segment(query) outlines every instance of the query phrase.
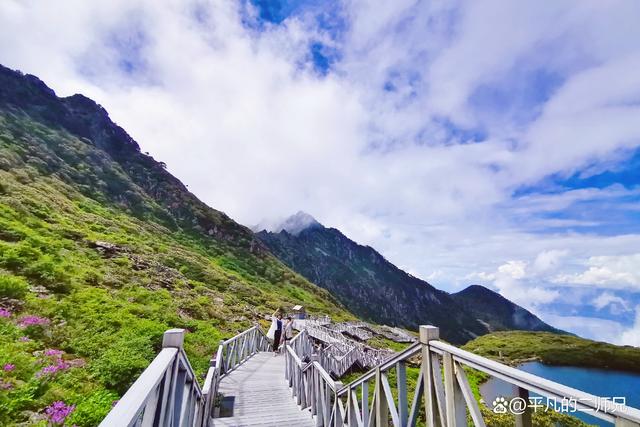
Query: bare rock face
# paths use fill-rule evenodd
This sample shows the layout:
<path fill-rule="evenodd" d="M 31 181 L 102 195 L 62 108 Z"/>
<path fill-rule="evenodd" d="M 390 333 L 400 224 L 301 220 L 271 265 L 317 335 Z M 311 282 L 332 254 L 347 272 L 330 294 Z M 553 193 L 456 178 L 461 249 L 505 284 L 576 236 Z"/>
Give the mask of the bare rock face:
<path fill-rule="evenodd" d="M 94 247 L 100 252 L 104 255 L 113 255 L 121 251 L 121 248 L 117 245 L 109 242 L 101 241 L 97 241 L 93 243 L 93 247 Z"/>

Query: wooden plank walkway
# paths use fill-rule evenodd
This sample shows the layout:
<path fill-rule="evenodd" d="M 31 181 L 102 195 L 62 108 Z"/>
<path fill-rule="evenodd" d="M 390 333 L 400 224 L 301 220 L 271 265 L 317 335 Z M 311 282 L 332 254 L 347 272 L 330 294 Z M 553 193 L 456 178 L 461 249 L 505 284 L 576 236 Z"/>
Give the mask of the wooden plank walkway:
<path fill-rule="evenodd" d="M 292 397 L 292 392 L 285 379 L 285 358 L 282 354 L 274 357 L 272 352 L 262 352 L 255 355 L 243 364 L 225 376 L 220 382 L 219 391 L 226 397 L 235 396 L 233 417 L 219 418 L 213 419 L 213 426 L 256 426 L 311 427 L 315 425 L 309 409 L 301 410 Z"/>

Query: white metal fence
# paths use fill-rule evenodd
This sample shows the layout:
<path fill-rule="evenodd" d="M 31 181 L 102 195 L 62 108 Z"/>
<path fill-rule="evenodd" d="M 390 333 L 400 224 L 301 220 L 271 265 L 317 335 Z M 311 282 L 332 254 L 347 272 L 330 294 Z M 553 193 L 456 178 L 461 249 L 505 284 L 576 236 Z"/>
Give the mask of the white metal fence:
<path fill-rule="evenodd" d="M 162 350 L 134 383 L 101 423 L 100 427 L 122 427 L 126 426 L 145 427 L 150 426 L 199 427 L 209 427 L 212 416 L 220 379 L 259 351 L 266 351 L 270 348 L 268 340 L 260 328 L 255 326 L 229 339 L 221 341 L 216 354 L 212 360 L 205 378 L 204 387 L 200 388 L 193 370 L 183 349 L 184 329 L 173 329 L 164 333 Z"/>
<path fill-rule="evenodd" d="M 485 423 L 479 404 L 472 392 L 464 367 L 473 368 L 512 384 L 518 390 L 517 397 L 527 403 L 530 391 L 551 399 L 572 402 L 575 410 L 583 410 L 596 417 L 612 423 L 617 427 L 640 427 L 640 410 L 622 405 L 614 404 L 610 401 L 539 377 L 474 354 L 440 341 L 438 328 L 431 326 L 421 326 L 419 342 L 337 391 L 339 418 L 334 419 L 333 426 L 388 426 L 401 427 L 417 425 L 420 417 L 425 417 L 427 427 L 443 426 L 448 427 L 468 426 L 467 413 L 475 427 L 484 427 Z M 528 404 L 514 415 L 514 426 L 531 427 L 532 406 Z M 408 390 L 406 366 L 411 361 L 419 362 L 420 369 L 414 390 Z M 391 380 L 392 373 L 396 380 L 394 385 Z M 408 398 L 410 391 L 413 395 L 412 400 Z M 372 400 L 369 393 L 372 389 Z"/>
<path fill-rule="evenodd" d="M 512 384 L 517 390 L 517 396 L 526 401 L 530 392 L 555 400 L 570 401 L 569 408 L 588 411 L 592 415 L 621 427 L 640 427 L 640 410 L 612 402 L 493 361 L 440 341 L 438 327 L 420 326 L 420 341 L 371 370 L 346 386 L 333 379 L 321 364 L 315 347 L 304 331 L 297 335 L 285 348 L 286 367 L 284 373 L 297 403 L 303 408 L 309 408 L 318 427 L 354 426 L 398 427 L 415 426 L 422 422 L 429 426 L 459 427 L 468 425 L 468 418 L 475 427 L 485 427 L 481 406 L 473 395 L 464 367 L 472 368 Z M 202 390 L 183 350 L 184 330 L 174 329 L 165 332 L 162 350 L 102 422 L 101 427 L 142 426 L 207 427 L 211 425 L 213 409 L 220 379 L 259 351 L 269 350 L 268 340 L 258 327 L 253 327 L 221 343 L 207 373 Z M 528 406 L 513 417 L 515 426 L 531 427 L 532 408 Z M 410 391 L 406 369 L 410 364 L 419 369 L 417 380 Z"/>

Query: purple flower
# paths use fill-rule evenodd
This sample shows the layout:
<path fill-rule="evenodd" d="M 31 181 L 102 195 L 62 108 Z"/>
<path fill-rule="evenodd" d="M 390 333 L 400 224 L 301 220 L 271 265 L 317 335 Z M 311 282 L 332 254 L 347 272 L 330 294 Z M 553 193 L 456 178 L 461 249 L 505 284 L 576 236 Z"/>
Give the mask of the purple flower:
<path fill-rule="evenodd" d="M 45 412 L 50 422 L 55 425 L 62 425 L 67 417 L 72 413 L 75 408 L 75 405 L 67 405 L 61 401 L 56 401 L 46 408 L 45 407 Z"/>
<path fill-rule="evenodd" d="M 11 312 L 9 310 L 2 308 L 0 308 L 0 317 L 7 318 L 11 316 Z"/>
<path fill-rule="evenodd" d="M 10 363 L 8 363 L 3 366 L 3 370 L 7 372 L 13 371 L 15 369 L 15 365 Z"/>
<path fill-rule="evenodd" d="M 26 315 L 28 316 L 24 316 L 19 320 L 18 325 L 21 327 L 35 326 L 38 325 L 42 326 L 50 324 L 50 320 L 46 318 L 41 317 L 32 315 Z"/>
<path fill-rule="evenodd" d="M 18 341 L 21 342 L 30 342 L 31 340 L 30 338 L 26 336 L 21 336 L 23 337 L 20 337 Z"/>
<path fill-rule="evenodd" d="M 50 356 L 58 358 L 62 357 L 62 356 L 64 353 L 65 352 L 60 350 L 54 349 L 48 349 L 44 351 L 44 355 L 46 356 Z"/>
<path fill-rule="evenodd" d="M 36 372 L 36 377 L 40 378 L 44 376 L 52 376 L 61 371 L 67 370 L 70 366 L 68 363 L 61 359 L 60 359 L 54 364 L 48 365 L 44 367 L 37 373 Z"/>
<path fill-rule="evenodd" d="M 13 389 L 13 384 L 2 380 L 0 380 L 0 390 L 9 390 Z"/>

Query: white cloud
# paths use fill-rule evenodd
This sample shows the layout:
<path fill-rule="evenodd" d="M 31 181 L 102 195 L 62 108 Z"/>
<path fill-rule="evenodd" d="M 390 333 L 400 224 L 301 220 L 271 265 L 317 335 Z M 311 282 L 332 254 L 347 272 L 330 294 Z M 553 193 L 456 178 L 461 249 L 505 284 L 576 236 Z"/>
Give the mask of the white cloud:
<path fill-rule="evenodd" d="M 552 289 L 548 289 L 532 283 L 531 279 L 536 273 L 531 273 L 527 262 L 520 260 L 513 261 L 513 260 L 499 266 L 494 276 L 493 284 L 503 296 L 524 307 L 534 311 L 541 305 L 550 303 L 556 300 L 560 295 L 559 291 Z"/>
<path fill-rule="evenodd" d="M 640 347 L 640 305 L 636 309 L 636 316 L 634 325 L 630 328 L 623 331 L 620 337 L 620 343 L 633 346 Z"/>
<path fill-rule="evenodd" d="M 564 250 L 552 249 L 553 250 L 543 251 L 537 255 L 534 262 L 533 267 L 538 273 L 546 273 L 555 270 L 561 266 L 562 259 L 568 255 L 568 251 Z"/>
<path fill-rule="evenodd" d="M 604 170 L 624 160 L 624 154 L 640 145 L 638 60 L 640 3 L 633 1 L 544 3 L 528 1 L 511 4 L 497 1 L 421 2 L 407 0 L 392 2 L 348 1 L 341 5 L 348 24 L 340 38 L 332 41 L 311 16 L 296 16 L 258 31 L 243 24 L 242 1 L 178 1 L 120 0 L 99 3 L 76 0 L 49 2 L 6 0 L 0 3 L 0 62 L 41 77 L 61 95 L 81 92 L 97 100 L 135 139 L 206 202 L 248 226 L 303 210 L 364 244 L 370 244 L 394 262 L 448 290 L 458 289 L 472 280 L 489 283 L 506 296 L 531 307 L 558 299 L 558 285 L 581 285 L 640 290 L 638 251 L 640 236 L 637 227 L 600 235 L 579 228 L 617 226 L 617 218 L 591 217 L 583 210 L 570 210 L 581 203 L 630 211 L 640 189 L 615 185 L 600 189 L 556 189 L 553 194 L 526 193 L 513 198 L 513 190 L 536 183 L 552 174 L 565 177 L 579 171 Z M 340 56 L 327 76 L 318 76 L 309 63 L 308 42 L 320 38 L 340 51 Z M 477 94 L 488 89 L 500 102 L 477 105 Z M 551 76 L 552 88 L 537 87 L 537 75 Z M 483 143 L 467 143 L 481 132 Z M 574 215 L 553 216 L 557 210 Z"/>
<path fill-rule="evenodd" d="M 626 329 L 623 325 L 618 322 L 601 318 L 578 316 L 564 316 L 549 314 L 542 314 L 541 319 L 563 330 L 574 333 L 583 337 L 599 341 L 610 342 L 618 344 L 629 343 L 620 338 Z"/>
<path fill-rule="evenodd" d="M 616 289 L 627 289 L 632 288 L 640 291 L 640 253 L 617 256 L 598 256 L 590 257 L 587 263 L 588 269 L 582 272 L 573 274 L 564 274 L 556 276 L 553 280 L 557 283 L 565 283 L 574 284 L 591 285 Z"/>
<path fill-rule="evenodd" d="M 626 300 L 607 291 L 600 294 L 592 301 L 593 305 L 599 310 L 601 310 L 608 307 L 611 311 L 617 314 L 630 310 L 629 306 Z"/>

